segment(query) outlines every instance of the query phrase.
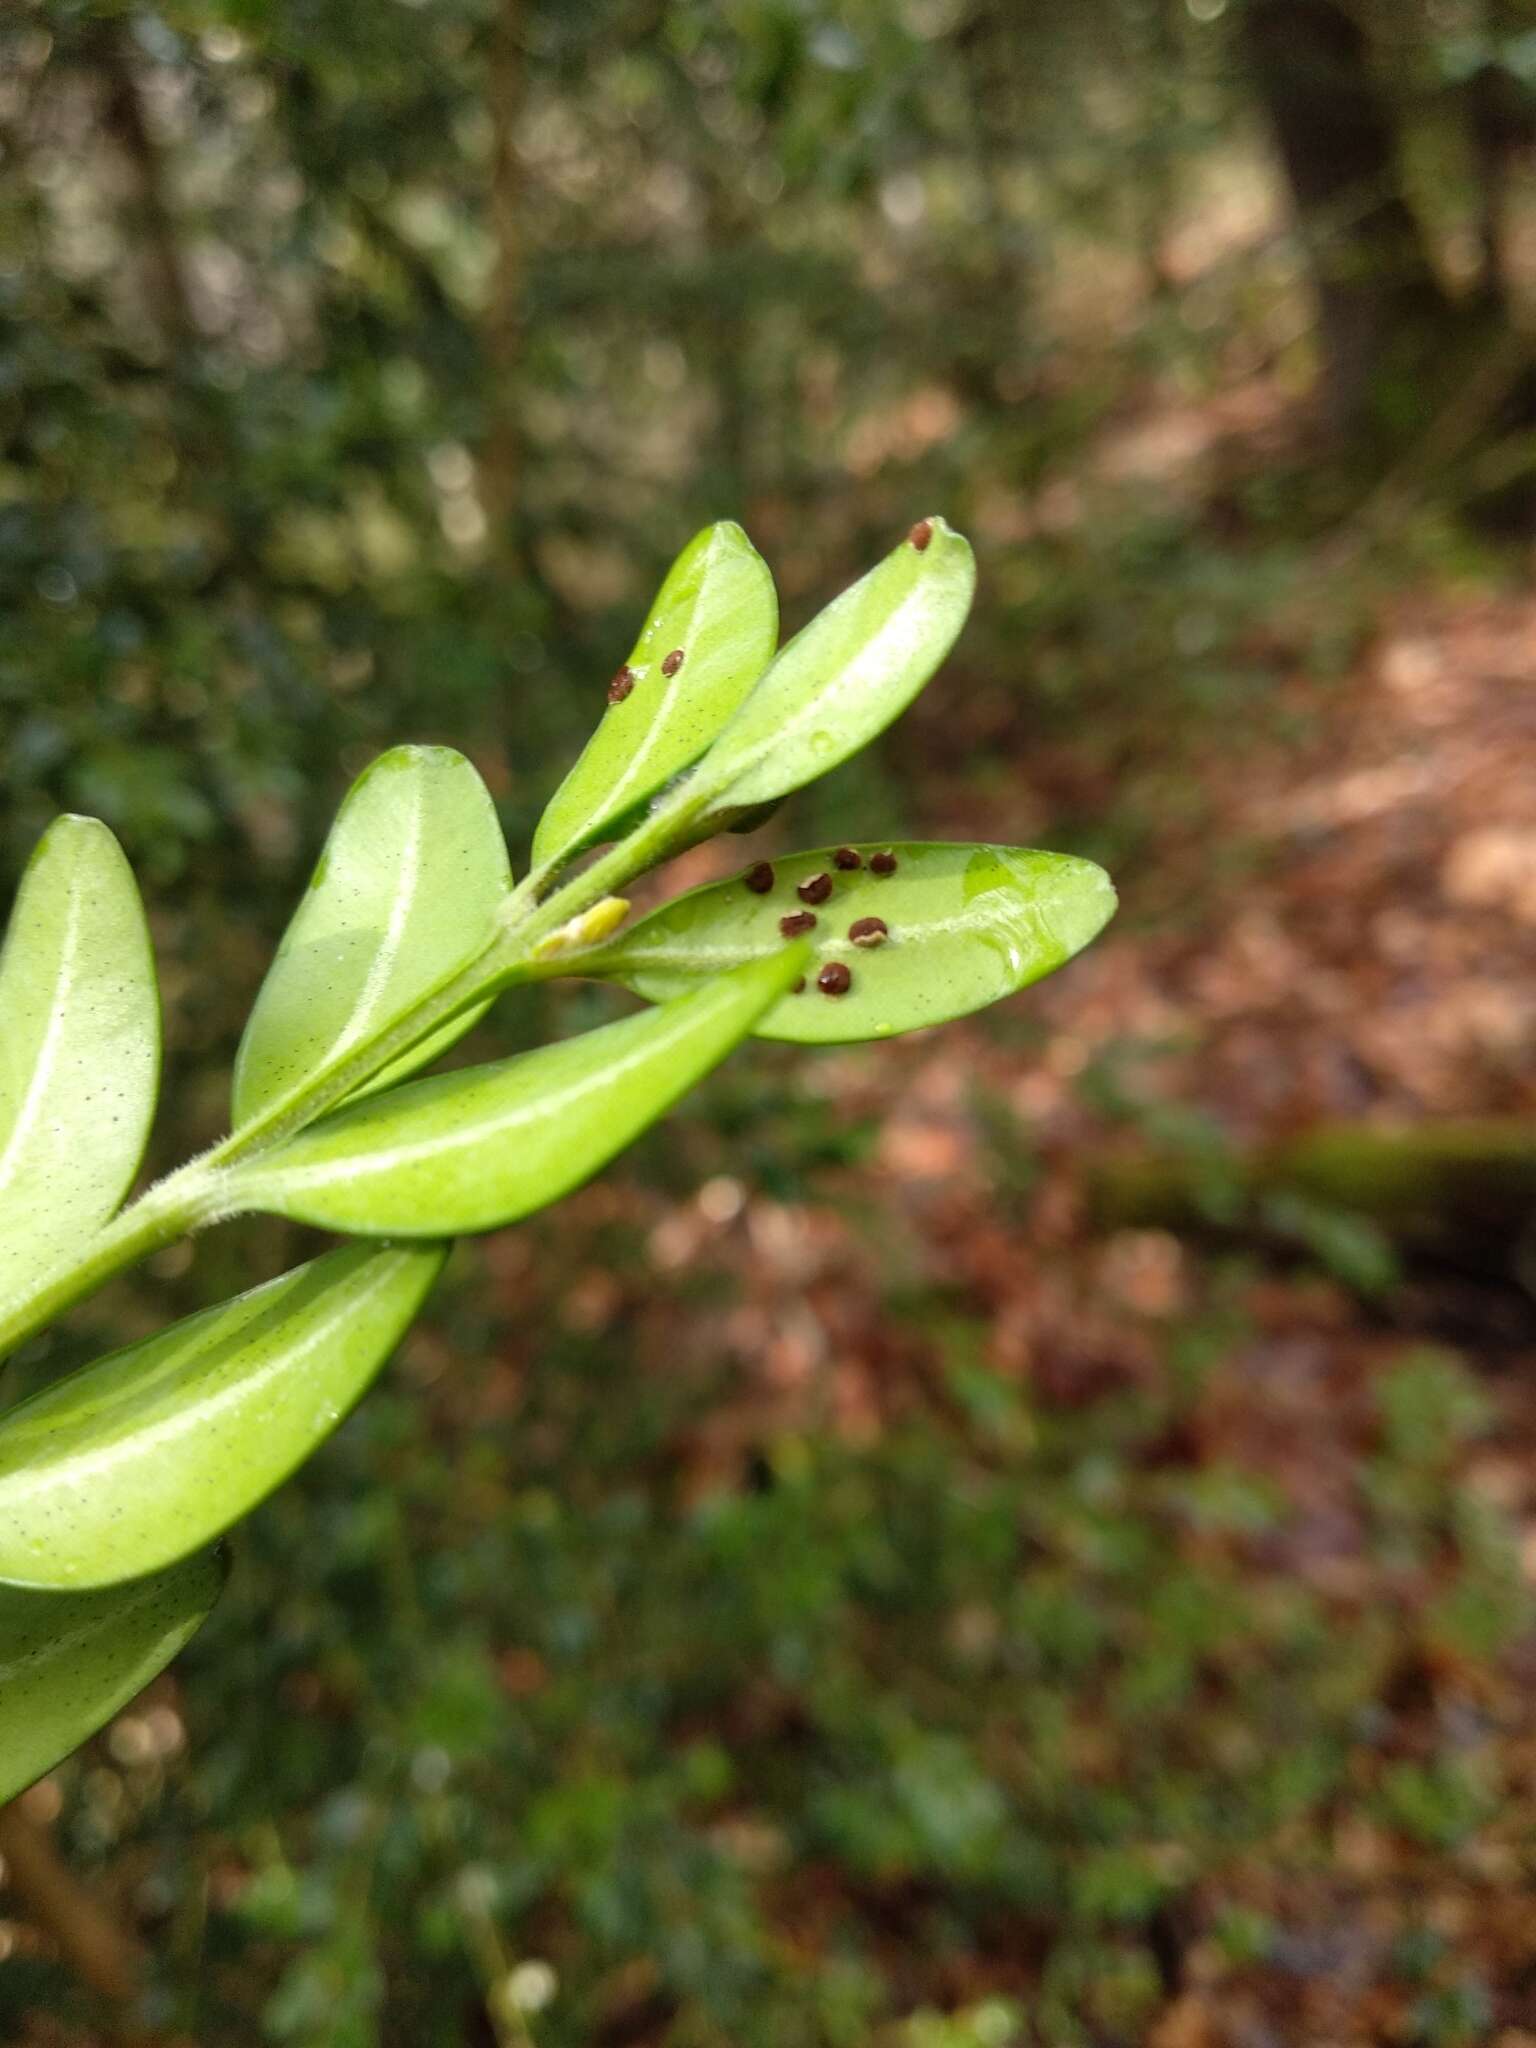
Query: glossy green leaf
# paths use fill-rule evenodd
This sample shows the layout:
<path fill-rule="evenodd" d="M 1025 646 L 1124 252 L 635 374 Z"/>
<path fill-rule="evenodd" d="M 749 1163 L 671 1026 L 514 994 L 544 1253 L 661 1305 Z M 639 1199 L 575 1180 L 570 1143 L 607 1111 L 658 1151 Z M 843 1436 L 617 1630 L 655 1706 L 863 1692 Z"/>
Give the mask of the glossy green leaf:
<path fill-rule="evenodd" d="M 60 1260 L 117 1208 L 139 1165 L 153 1112 L 159 1065 L 159 1011 L 149 934 L 131 871 L 111 831 L 94 819 L 65 815 L 46 831 L 25 872 L 0 957 L 0 1299 Z"/>
<path fill-rule="evenodd" d="M 713 812 L 748 810 L 765 805 L 829 771 L 863 748 L 909 704 L 949 651 L 969 611 L 975 577 L 973 556 L 966 540 L 937 518 L 919 523 L 929 536 L 921 548 L 910 538 L 828 606 L 781 650 L 731 723 L 723 730 L 697 771 Z"/>
<path fill-rule="evenodd" d="M 748 870 L 759 882 L 772 873 L 772 886 L 760 894 L 740 876 L 681 895 L 573 969 L 615 977 L 650 1000 L 667 1001 L 748 959 L 769 955 L 782 943 L 779 922 L 785 916 L 814 916 L 806 989 L 777 1002 L 756 1027 L 759 1036 L 805 1042 L 838 1042 L 883 1037 L 952 1019 L 1008 996 L 1063 964 L 1092 940 L 1116 908 L 1114 889 L 1102 870 L 1086 860 L 1042 851 L 970 844 L 894 843 L 841 850 L 858 856 L 858 867 L 839 868 L 833 849 L 802 853 Z M 851 981 L 845 993 L 825 995 L 818 986 L 818 972 L 832 962 L 845 965 Z M 856 944 L 849 931 L 868 918 L 881 921 L 888 932 L 863 934 L 875 944 Z M 826 899 L 809 903 L 797 893 L 803 884 L 818 896 L 825 877 Z M 870 863 L 894 859 L 894 872 L 882 875 Z"/>
<path fill-rule="evenodd" d="M 259 1208 L 338 1230 L 406 1236 L 485 1231 L 541 1208 L 584 1181 L 662 1114 L 744 1036 L 802 968 L 804 948 L 781 943 L 770 957 L 752 962 L 669 1005 L 513 1059 L 422 1081 L 326 1119 L 267 1156 L 231 1171 L 232 1191 L 243 1207 Z"/>
<path fill-rule="evenodd" d="M 348 1246 L 76 1372 L 25 1401 L 0 1420 L 0 1581 L 56 1589 L 112 1584 L 158 1569 L 205 1545 L 265 1497 L 326 1437 L 361 1395 L 402 1334 L 442 1265 L 443 1246 L 398 1248 Z"/>
<path fill-rule="evenodd" d="M 43 1593 L 0 1587 L 0 1803 L 16 1796 L 102 1727 L 170 1662 L 206 1618 L 222 1588 L 223 1572 L 219 1554 L 211 1549 L 127 1586 L 83 1592 Z"/>
<path fill-rule="evenodd" d="M 511 879 L 506 849 L 491 797 L 471 763 L 449 748 L 407 746 L 386 752 L 357 779 L 341 807 L 305 896 L 288 927 L 242 1037 L 233 1077 L 236 1127 L 289 1094 L 341 1055 L 398 1016 L 487 942 Z M 463 1035 L 483 1012 L 484 1004 L 462 1013 L 368 1084 L 370 1093 L 414 1072 Z"/>
<path fill-rule="evenodd" d="M 770 573 L 740 526 L 723 521 L 700 532 L 676 559 L 614 688 L 611 700 L 592 738 L 546 809 L 532 844 L 536 866 L 555 865 L 617 831 L 656 791 L 700 756 L 746 698 L 774 655 L 778 624 L 777 599 Z M 673 674 L 667 675 L 668 656 L 683 655 Z"/>

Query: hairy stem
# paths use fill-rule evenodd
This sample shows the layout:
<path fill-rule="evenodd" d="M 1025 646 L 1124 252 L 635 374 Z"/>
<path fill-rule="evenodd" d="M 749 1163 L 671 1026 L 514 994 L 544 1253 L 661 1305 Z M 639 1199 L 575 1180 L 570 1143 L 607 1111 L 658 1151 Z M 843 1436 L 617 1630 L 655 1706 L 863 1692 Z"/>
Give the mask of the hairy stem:
<path fill-rule="evenodd" d="M 82 1252 L 66 1265 L 47 1270 L 22 1294 L 0 1306 L 0 1358 L 120 1272 L 214 1218 L 213 1183 L 199 1162 L 193 1162 L 155 1185 L 88 1240 Z"/>

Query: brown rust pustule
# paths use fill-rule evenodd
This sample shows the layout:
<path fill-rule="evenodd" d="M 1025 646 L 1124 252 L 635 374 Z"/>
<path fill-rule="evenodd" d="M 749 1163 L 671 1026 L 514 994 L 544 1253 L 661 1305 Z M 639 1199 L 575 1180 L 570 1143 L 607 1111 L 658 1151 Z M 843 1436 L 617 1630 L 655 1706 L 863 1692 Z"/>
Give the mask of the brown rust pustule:
<path fill-rule="evenodd" d="M 890 850 L 884 850 L 871 856 L 869 862 L 870 871 L 877 876 L 886 877 L 896 872 L 898 864 L 896 857 Z"/>
<path fill-rule="evenodd" d="M 930 544 L 933 534 L 932 522 L 926 518 L 917 522 L 910 530 L 908 537 L 915 551 L 924 552 Z"/>
<path fill-rule="evenodd" d="M 611 680 L 607 692 L 607 700 L 610 705 L 621 703 L 630 695 L 635 685 L 636 679 L 635 673 L 627 664 L 620 667 Z"/>
<path fill-rule="evenodd" d="M 763 861 L 757 863 L 747 871 L 743 877 L 745 887 L 754 894 L 764 895 L 770 892 L 774 883 L 774 871 L 770 863 Z"/>
<path fill-rule="evenodd" d="M 889 929 L 884 920 L 876 916 L 867 916 L 855 920 L 849 928 L 848 937 L 855 944 L 867 949 L 880 946 L 889 934 Z"/>
<path fill-rule="evenodd" d="M 806 977 L 802 975 L 792 984 L 791 993 L 797 995 L 804 992 L 807 986 Z"/>
<path fill-rule="evenodd" d="M 789 914 L 779 919 L 779 929 L 783 937 L 792 938 L 804 935 L 816 927 L 818 921 L 813 913 L 803 911 Z"/>
<path fill-rule="evenodd" d="M 848 872 L 860 869 L 863 865 L 862 856 L 853 848 L 845 846 L 837 848 L 832 857 L 834 866 L 841 871 Z"/>
<path fill-rule="evenodd" d="M 685 656 L 683 648 L 675 648 L 666 655 L 661 664 L 661 670 L 664 676 L 669 678 L 675 675 L 683 664 Z"/>
<path fill-rule="evenodd" d="M 820 992 L 833 997 L 841 997 L 849 991 L 852 983 L 852 972 L 844 962 L 834 961 L 826 964 L 818 974 L 817 985 Z"/>
<path fill-rule="evenodd" d="M 831 876 L 824 872 L 812 876 L 799 884 L 796 892 L 801 900 L 809 904 L 820 904 L 825 902 L 831 894 L 833 886 Z"/>

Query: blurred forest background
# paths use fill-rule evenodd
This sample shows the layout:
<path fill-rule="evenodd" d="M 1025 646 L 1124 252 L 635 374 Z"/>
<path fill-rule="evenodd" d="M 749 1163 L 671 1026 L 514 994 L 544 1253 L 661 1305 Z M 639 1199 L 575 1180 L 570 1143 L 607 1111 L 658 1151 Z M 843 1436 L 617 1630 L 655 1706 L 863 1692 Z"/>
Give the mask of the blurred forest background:
<path fill-rule="evenodd" d="M 238 1026 L 348 778 L 386 743 L 441 740 L 474 756 L 520 848 L 673 552 L 708 518 L 739 517 L 778 574 L 791 627 L 931 510 L 975 537 L 981 596 L 958 652 L 902 727 L 744 848 L 910 832 L 1052 845 L 1104 860 L 1125 908 L 1089 956 L 1002 1012 L 901 1044 L 824 1055 L 753 1045 L 627 1160 L 553 1215 L 460 1252 L 431 1313 L 354 1420 L 240 1535 L 230 1594 L 174 1672 L 22 1804 L 32 1846 L 68 1862 L 105 1922 L 13 1861 L 0 1900 L 0 2040 L 44 2048 L 133 2040 L 170 2048 L 1090 2048 L 1536 2048 L 1536 1140 L 1536 366 L 1536 9 L 1529 0 L 840 0 L 10 0 L 0 15 L 0 852 L 6 884 L 57 808 L 104 816 L 145 882 L 168 999 L 168 1081 L 156 1165 L 217 1135 Z M 288 1263 L 303 1234 L 249 1223 L 91 1303 L 35 1371 L 116 1343 Z M 509 999 L 477 1035 L 481 1056 L 598 1019 L 610 998 L 568 989 Z M 678 864 L 686 882 L 742 857 L 737 841 Z"/>

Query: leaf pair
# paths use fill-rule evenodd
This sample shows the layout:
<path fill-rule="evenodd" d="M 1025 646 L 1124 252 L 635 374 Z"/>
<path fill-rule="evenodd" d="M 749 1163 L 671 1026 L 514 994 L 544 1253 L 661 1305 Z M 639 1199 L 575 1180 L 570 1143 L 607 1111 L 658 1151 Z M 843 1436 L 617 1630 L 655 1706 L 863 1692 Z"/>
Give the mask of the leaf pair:
<path fill-rule="evenodd" d="M 78 1254 L 86 1238 L 114 1215 L 138 1169 L 154 1112 L 159 1062 L 159 1008 L 150 938 L 131 871 L 110 831 L 96 820 L 65 816 L 47 830 L 22 879 L 0 960 L 0 1303 Z M 492 801 L 471 764 L 447 748 L 399 748 L 381 757 L 353 786 L 253 1010 L 235 1063 L 234 1104 L 237 1128 L 291 1095 L 370 1033 L 395 1021 L 488 941 L 511 883 L 510 865 Z M 368 1089 L 384 1089 L 433 1059 L 471 1027 L 485 1002 L 461 1012 L 373 1079 Z"/>
<path fill-rule="evenodd" d="M 829 605 L 774 657 L 778 604 L 769 572 L 739 527 L 725 522 L 696 535 L 667 578 L 632 653 L 610 686 L 610 704 L 598 729 L 544 814 L 533 842 L 535 868 L 553 870 L 590 845 L 621 833 L 669 783 L 674 790 L 658 800 L 663 814 L 676 809 L 679 826 L 666 851 L 758 814 L 859 751 L 904 709 L 946 655 L 967 616 L 974 585 L 974 562 L 968 543 L 939 519 L 923 520 L 891 555 Z"/>

